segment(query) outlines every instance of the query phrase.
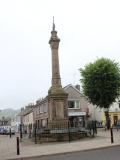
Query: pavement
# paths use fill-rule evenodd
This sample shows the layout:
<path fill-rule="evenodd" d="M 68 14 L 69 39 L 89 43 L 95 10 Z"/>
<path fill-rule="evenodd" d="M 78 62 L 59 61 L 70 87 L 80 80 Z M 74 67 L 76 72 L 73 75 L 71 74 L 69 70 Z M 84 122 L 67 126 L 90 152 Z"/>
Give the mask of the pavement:
<path fill-rule="evenodd" d="M 106 131 L 102 129 L 100 129 L 99 128 L 98 133 L 95 137 L 96 138 L 87 138 L 81 139 L 77 141 L 65 142 L 47 143 L 39 144 L 35 144 L 28 139 L 23 139 L 23 140 L 20 144 L 20 155 L 16 155 L 16 136 L 12 136 L 12 138 L 6 135 L 0 135 L 0 160 L 12 160 L 17 159 L 21 160 L 26 157 L 31 157 L 48 155 L 59 154 L 75 152 L 81 151 L 90 150 L 101 148 L 103 148 L 120 145 L 120 131 L 116 131 L 116 130 L 113 131 L 114 143 L 111 143 L 110 132 L 111 131 Z"/>

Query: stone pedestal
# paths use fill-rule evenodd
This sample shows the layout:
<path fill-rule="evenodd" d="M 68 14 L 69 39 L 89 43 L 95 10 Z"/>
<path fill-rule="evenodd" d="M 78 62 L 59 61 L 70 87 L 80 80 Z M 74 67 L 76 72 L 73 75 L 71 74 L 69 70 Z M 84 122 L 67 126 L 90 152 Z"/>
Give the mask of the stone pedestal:
<path fill-rule="evenodd" d="M 64 92 L 65 91 L 61 88 L 51 88 L 49 91 L 48 97 L 48 101 L 49 117 L 49 121 L 51 122 L 55 122 L 53 121 L 60 120 L 58 121 L 63 120 L 61 121 L 68 119 L 68 104 L 67 97 L 68 99 L 68 94 Z"/>

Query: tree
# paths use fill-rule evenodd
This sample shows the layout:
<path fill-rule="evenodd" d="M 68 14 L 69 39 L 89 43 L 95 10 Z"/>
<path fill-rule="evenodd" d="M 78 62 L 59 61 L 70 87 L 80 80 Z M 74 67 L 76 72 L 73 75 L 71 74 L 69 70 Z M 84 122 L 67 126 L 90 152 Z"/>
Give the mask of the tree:
<path fill-rule="evenodd" d="M 107 126 L 108 130 L 110 127 L 109 108 L 112 103 L 116 101 L 116 98 L 118 98 L 120 94 L 120 68 L 119 64 L 112 60 L 104 58 L 99 58 L 101 59 L 97 59 L 94 63 L 90 63 L 87 65 L 86 65 L 84 69 L 80 69 L 80 72 L 82 77 L 81 81 L 84 94 L 88 97 L 88 99 L 92 104 L 97 106 L 98 107 L 103 108 L 105 109 L 105 113 Z"/>

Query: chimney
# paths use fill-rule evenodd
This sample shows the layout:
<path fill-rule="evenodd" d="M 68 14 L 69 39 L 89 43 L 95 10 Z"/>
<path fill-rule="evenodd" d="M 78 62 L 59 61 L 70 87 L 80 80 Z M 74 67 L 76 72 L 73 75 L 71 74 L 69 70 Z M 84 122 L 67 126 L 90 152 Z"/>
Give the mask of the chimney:
<path fill-rule="evenodd" d="M 75 88 L 80 91 L 80 85 L 77 84 L 76 86 L 75 84 Z"/>
<path fill-rule="evenodd" d="M 22 113 L 24 111 L 24 107 L 22 107 L 21 110 Z"/>

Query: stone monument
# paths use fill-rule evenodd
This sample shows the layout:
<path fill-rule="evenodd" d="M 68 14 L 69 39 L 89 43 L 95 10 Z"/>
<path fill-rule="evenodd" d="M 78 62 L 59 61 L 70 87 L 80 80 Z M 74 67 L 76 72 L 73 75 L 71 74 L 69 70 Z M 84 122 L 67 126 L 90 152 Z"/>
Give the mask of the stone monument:
<path fill-rule="evenodd" d="M 57 31 L 55 30 L 54 17 L 53 19 L 53 27 L 51 32 L 51 36 L 49 42 L 51 48 L 52 58 L 52 83 L 51 87 L 48 92 L 48 102 L 49 118 L 49 122 L 59 123 L 64 122 L 67 120 L 68 120 L 68 100 L 67 102 L 68 95 L 64 90 L 62 87 L 61 82 L 59 66 L 59 57 L 58 52 L 59 44 L 60 40 L 57 35 Z"/>

